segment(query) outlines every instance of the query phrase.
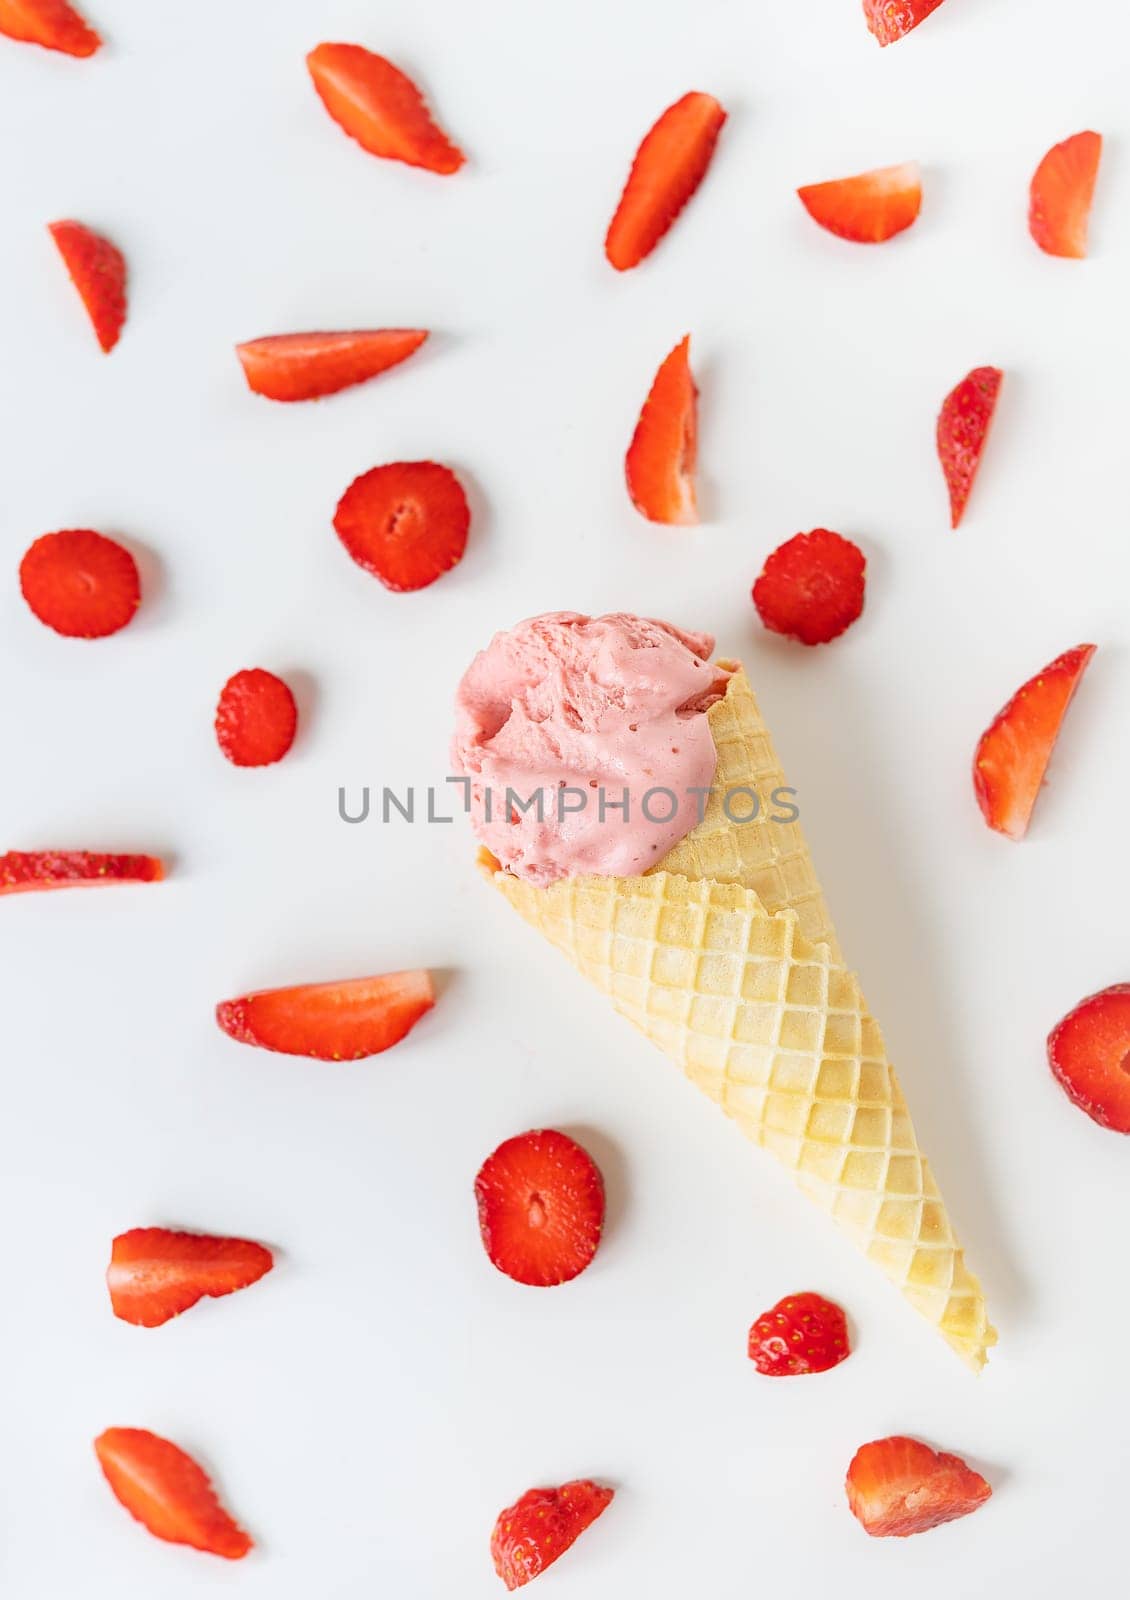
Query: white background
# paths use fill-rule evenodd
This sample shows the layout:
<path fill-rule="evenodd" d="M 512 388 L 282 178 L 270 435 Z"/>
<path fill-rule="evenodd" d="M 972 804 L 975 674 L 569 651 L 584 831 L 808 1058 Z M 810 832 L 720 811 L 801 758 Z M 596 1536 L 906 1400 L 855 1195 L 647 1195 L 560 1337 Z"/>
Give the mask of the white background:
<path fill-rule="evenodd" d="M 84 63 L 0 40 L 0 574 L 0 846 L 155 850 L 173 862 L 161 888 L 9 899 L 0 908 L 3 984 L 1 1549 L 13 1600 L 182 1600 L 209 1592 L 264 1600 L 477 1599 L 501 1593 L 486 1547 L 496 1512 L 532 1484 L 591 1474 L 617 1486 L 615 1505 L 541 1584 L 560 1597 L 979 1596 L 1010 1582 L 1035 1598 L 1106 1582 L 1124 1567 L 1127 1146 L 1069 1107 L 1044 1063 L 1046 1031 L 1082 995 L 1129 976 L 1125 916 L 1130 544 L 1126 519 L 1127 21 L 1114 0 L 951 0 L 911 38 L 881 53 L 852 0 L 574 0 L 566 7 L 516 0 L 212 0 L 186 7 L 89 0 L 108 47 Z M 440 781 L 458 673 L 496 627 L 558 607 L 638 610 L 708 630 L 747 664 L 782 752 L 849 956 L 862 973 L 1002 1338 L 977 1381 L 776 1172 L 476 880 L 467 827 L 344 826 L 336 789 Z M 477 1165 L 501 1138 L 541 1123 L 580 1133 L 608 1180 L 611 1225 L 593 1268 L 569 1288 L 526 1291 L 493 1272 L 479 1244 L 471 1188 Z M 421 964 L 446 973 L 439 1007 L 395 1053 L 340 1068 L 251 1051 L 218 1032 L 214 1002 L 249 988 Z M 465 562 L 427 592 L 396 597 L 348 561 L 330 526 L 334 503 L 355 474 L 387 460 L 430 456 L 453 464 L 469 486 L 475 521 Z M 278 1248 L 278 1269 L 262 1284 L 150 1333 L 112 1319 L 102 1279 L 113 1233 L 147 1223 L 247 1234 Z M 113 1503 L 89 1444 L 106 1425 L 151 1426 L 197 1453 L 259 1545 L 239 1566 L 153 1541 Z M 303 54 L 323 38 L 364 42 L 412 70 L 471 162 L 450 180 L 369 158 L 328 120 L 308 83 Z M 975 738 L 1020 682 L 1067 646 L 1101 647 L 1067 724 L 1029 841 L 1013 846 L 982 825 L 968 779 Z M 639 137 L 663 107 L 691 87 L 713 91 L 731 112 L 707 183 L 653 259 L 623 278 L 605 265 L 601 238 Z M 845 1509 L 842 1474 L 860 1442 L 902 1430 L 967 1455 L 997 1489 L 978 1516 L 905 1544 L 868 1541 Z M 118 535 L 140 554 L 147 593 L 135 625 L 100 644 L 60 640 L 30 617 L 15 583 L 19 555 L 44 530 L 79 525 Z M 655 366 L 686 330 L 701 388 L 702 529 L 660 531 L 636 517 L 622 487 L 622 456 Z M 434 338 L 407 367 L 318 405 L 278 407 L 247 393 L 231 349 L 237 340 L 296 328 L 426 325 Z M 794 532 L 823 524 L 858 539 L 869 557 L 867 613 L 842 641 L 811 653 L 763 633 L 747 594 L 767 552 Z M 1088 263 L 1045 259 L 1025 233 L 1027 179 L 1049 144 L 1086 126 L 1108 134 Z M 925 211 L 913 232 L 880 249 L 847 246 L 815 228 L 794 187 L 913 157 L 924 163 Z M 743 1354 L 747 1324 L 783 1293 L 812 1286 L 850 1309 L 858 1353 L 827 1378 L 760 1381 Z M 210 720 L 222 681 L 250 664 L 280 671 L 299 687 L 303 729 L 282 767 L 238 772 L 218 755 Z M 983 362 L 1008 371 L 996 427 L 965 525 L 952 534 L 932 436 L 941 396 Z M 131 263 L 130 317 L 120 347 L 102 357 L 45 229 L 68 215 L 107 231 Z"/>

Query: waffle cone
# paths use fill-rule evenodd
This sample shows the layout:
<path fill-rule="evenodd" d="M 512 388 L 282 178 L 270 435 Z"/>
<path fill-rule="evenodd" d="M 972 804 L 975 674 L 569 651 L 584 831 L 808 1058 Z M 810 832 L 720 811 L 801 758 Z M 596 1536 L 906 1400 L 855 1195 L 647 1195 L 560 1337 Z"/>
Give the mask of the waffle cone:
<path fill-rule="evenodd" d="M 799 823 L 730 822 L 722 804 L 726 789 L 753 788 L 770 812 L 770 796 L 786 785 L 747 678 L 737 667 L 724 697 L 708 713 L 718 752 L 716 788 L 699 825 L 650 873 L 642 877 L 574 876 L 540 889 L 502 870 L 486 851 L 479 858 L 490 879 L 516 908 L 740 1126 L 750 1140 L 769 1151 L 976 1371 L 995 1339 L 978 1279 L 968 1269 L 929 1164 L 923 1156 L 884 1042 L 853 974 L 845 968 Z"/>

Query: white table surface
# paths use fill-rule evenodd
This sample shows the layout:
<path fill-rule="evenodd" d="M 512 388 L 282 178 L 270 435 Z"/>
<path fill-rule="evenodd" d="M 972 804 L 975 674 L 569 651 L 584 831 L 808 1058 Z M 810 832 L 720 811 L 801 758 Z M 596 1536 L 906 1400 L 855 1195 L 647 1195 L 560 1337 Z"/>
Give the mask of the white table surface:
<path fill-rule="evenodd" d="M 3 1029 L 0 1559 L 13 1600 L 183 1600 L 210 1592 L 261 1600 L 479 1599 L 501 1593 L 486 1548 L 495 1513 L 531 1484 L 591 1474 L 617 1486 L 615 1505 L 536 1592 L 588 1600 L 834 1594 L 868 1600 L 1084 1589 L 1124 1570 L 1127 1145 L 1071 1109 L 1044 1064 L 1045 1032 L 1082 995 L 1129 976 L 1123 905 L 1130 685 L 1125 457 L 1130 178 L 1125 165 L 1127 17 L 1113 2 L 953 0 L 906 42 L 880 53 L 852 0 L 543 2 L 214 0 L 187 7 L 89 0 L 108 47 L 81 63 L 1 40 L 0 549 L 0 845 L 165 851 L 174 871 L 160 889 L 17 898 L 0 905 Z M 780 746 L 849 956 L 862 974 L 1002 1338 L 978 1382 L 813 1209 L 474 876 L 467 827 L 344 826 L 337 787 L 425 785 L 444 776 L 451 695 L 462 666 L 497 627 L 552 608 L 635 609 L 708 630 L 747 663 Z M 611 1226 L 592 1270 L 559 1292 L 525 1291 L 492 1271 L 477 1238 L 472 1176 L 499 1139 L 540 1123 L 580 1132 L 608 1179 Z M 249 988 L 417 965 L 449 973 L 439 1007 L 395 1053 L 352 1067 L 325 1066 L 237 1047 L 216 1029 L 213 1003 Z M 348 561 L 329 522 L 350 478 L 383 460 L 447 460 L 470 485 L 475 524 L 464 564 L 423 594 L 394 596 Z M 972 801 L 968 762 L 978 733 L 1025 676 L 1084 639 L 1100 645 L 1024 846 L 990 835 Z M 115 1231 L 156 1223 L 252 1235 L 280 1251 L 265 1283 L 149 1333 L 113 1320 L 101 1278 Z M 239 1566 L 154 1542 L 112 1502 L 89 1445 L 106 1425 L 152 1426 L 199 1454 L 260 1547 Z M 364 42 L 415 72 L 471 164 L 448 181 L 367 157 L 328 121 L 305 75 L 303 53 L 323 38 Z M 662 108 L 692 86 L 717 93 L 731 114 L 706 185 L 654 258 L 622 278 L 603 261 L 602 236 L 638 138 Z M 959 1451 L 989 1474 L 997 1494 L 977 1517 L 908 1543 L 868 1541 L 845 1510 L 842 1474 L 857 1444 L 894 1430 Z M 147 600 L 133 627 L 97 645 L 61 640 L 31 618 L 16 590 L 18 557 L 40 532 L 80 524 L 118 534 L 142 554 Z M 654 367 L 688 329 L 701 390 L 702 529 L 659 531 L 636 517 L 622 487 L 622 456 Z M 433 341 L 403 370 L 316 406 L 276 407 L 247 393 L 231 350 L 237 340 L 294 328 L 427 325 Z M 747 595 L 768 550 L 819 523 L 859 539 L 870 560 L 865 618 L 837 645 L 810 653 L 763 633 Z M 1109 135 L 1088 263 L 1047 260 L 1025 233 L 1027 179 L 1050 143 L 1089 125 Z M 880 250 L 850 247 L 815 229 L 793 188 L 911 157 L 924 163 L 926 207 L 914 231 Z M 849 1308 L 858 1352 L 820 1381 L 760 1382 L 743 1353 L 748 1322 L 784 1292 L 813 1286 Z M 272 667 L 299 684 L 303 731 L 283 766 L 249 773 L 222 761 L 210 730 L 219 685 L 243 665 Z M 992 444 L 963 529 L 951 534 L 932 438 L 940 398 L 974 364 L 1008 370 Z M 43 226 L 69 214 L 106 229 L 131 263 L 130 317 L 119 349 L 102 358 Z"/>

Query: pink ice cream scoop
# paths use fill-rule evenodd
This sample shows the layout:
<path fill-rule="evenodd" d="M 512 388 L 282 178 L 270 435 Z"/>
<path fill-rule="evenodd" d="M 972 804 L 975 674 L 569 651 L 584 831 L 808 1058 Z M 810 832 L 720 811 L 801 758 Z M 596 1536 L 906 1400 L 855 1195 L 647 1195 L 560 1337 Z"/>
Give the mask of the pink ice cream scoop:
<path fill-rule="evenodd" d="M 453 772 L 469 779 L 470 810 L 476 835 L 506 869 L 540 886 L 572 874 L 639 875 L 652 867 L 699 822 L 718 759 L 705 712 L 725 691 L 726 674 L 708 663 L 714 640 L 661 622 L 619 613 L 596 618 L 561 611 L 532 618 L 497 636 L 474 660 L 457 688 Z"/>

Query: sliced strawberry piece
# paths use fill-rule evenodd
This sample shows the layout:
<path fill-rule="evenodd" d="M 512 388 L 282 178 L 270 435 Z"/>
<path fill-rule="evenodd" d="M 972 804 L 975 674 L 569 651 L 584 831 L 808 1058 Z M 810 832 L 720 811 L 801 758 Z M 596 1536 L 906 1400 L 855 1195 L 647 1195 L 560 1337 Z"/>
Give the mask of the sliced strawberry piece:
<path fill-rule="evenodd" d="M 943 0 L 863 0 L 863 7 L 869 29 L 878 40 L 881 46 L 886 46 L 900 39 L 919 25 L 941 4 Z"/>
<path fill-rule="evenodd" d="M 126 264 L 123 255 L 110 241 L 79 222 L 65 220 L 49 224 L 49 231 L 62 257 L 68 272 L 82 300 L 103 352 L 108 353 L 118 342 L 126 317 Z"/>
<path fill-rule="evenodd" d="M 290 402 L 316 399 L 366 381 L 409 358 L 428 337 L 427 330 L 383 330 L 273 335 L 235 346 L 250 390 L 275 401 Z"/>
<path fill-rule="evenodd" d="M 850 1509 L 868 1533 L 875 1537 L 905 1537 L 920 1533 L 973 1512 L 991 1496 L 992 1490 L 986 1480 L 955 1455 L 937 1452 L 921 1442 L 901 1435 L 863 1445 L 850 1463 L 845 1486 Z"/>
<path fill-rule="evenodd" d="M 208 1477 L 192 1458 L 172 1442 L 144 1429 L 110 1428 L 95 1440 L 94 1447 L 106 1479 L 121 1504 L 157 1538 L 236 1560 L 245 1556 L 253 1546 L 253 1542 L 222 1506 Z"/>
<path fill-rule="evenodd" d="M 135 1228 L 114 1238 L 107 1280 L 114 1315 L 124 1321 L 144 1328 L 160 1326 L 197 1304 L 204 1297 L 223 1297 L 255 1283 L 274 1267 L 271 1251 L 253 1241 L 153 1228 Z"/>
<path fill-rule="evenodd" d="M 231 763 L 244 767 L 266 766 L 281 760 L 292 747 L 297 727 L 297 708 L 293 693 L 284 681 L 264 669 L 245 669 L 232 676 L 222 689 L 215 716 L 215 730 L 220 749 Z"/>
<path fill-rule="evenodd" d="M 535 1130 L 507 1140 L 487 1158 L 474 1181 L 481 1235 L 488 1256 L 498 1270 L 521 1284 L 544 1287 L 559 1285 L 576 1277 L 593 1259 L 601 1238 L 605 1208 L 604 1184 L 600 1171 L 588 1153 L 572 1139 L 556 1130 Z"/>
<path fill-rule="evenodd" d="M 960 524 L 977 474 L 996 407 L 1004 374 L 1000 368 L 983 367 L 972 370 L 946 397 L 938 419 L 936 433 L 937 449 L 949 493 L 952 525 L 955 530 Z"/>
<path fill-rule="evenodd" d="M 239 1042 L 286 1054 L 331 1061 L 358 1060 L 381 1052 L 398 1043 L 435 1004 L 435 989 L 428 971 L 416 970 L 352 980 L 259 991 L 218 1005 L 216 1015 L 221 1028 Z"/>
<path fill-rule="evenodd" d="M 19 41 L 36 43 L 46 48 L 77 57 L 89 57 L 98 50 L 102 42 L 101 38 L 66 0 L 0 0 L 0 33 Z"/>
<path fill-rule="evenodd" d="M 1031 182 L 1029 222 L 1030 232 L 1037 245 L 1049 255 L 1080 260 L 1087 256 L 1088 226 L 1103 146 L 1102 136 L 1092 131 L 1085 131 L 1069 138 L 1053 147 L 1042 160 Z"/>
<path fill-rule="evenodd" d="M 140 578 L 134 557 L 117 542 L 89 529 L 70 529 L 43 535 L 30 546 L 20 563 L 19 580 L 24 599 L 39 620 L 63 636 L 90 639 L 108 636 L 127 626 L 140 604 Z"/>
<path fill-rule="evenodd" d="M 651 522 L 669 525 L 692 525 L 698 522 L 695 485 L 697 453 L 697 391 L 689 364 L 689 334 L 670 352 L 659 369 L 643 407 L 625 460 L 626 478 L 630 498 L 638 511 Z"/>
<path fill-rule="evenodd" d="M 555 1488 L 530 1490 L 498 1517 L 491 1538 L 491 1552 L 496 1571 L 510 1592 L 525 1585 L 550 1567 L 604 1511 L 613 1499 L 614 1491 L 587 1480 L 575 1480 Z"/>
<path fill-rule="evenodd" d="M 814 1293 L 807 1292 L 786 1297 L 755 1321 L 749 1332 L 748 1353 L 760 1373 L 771 1377 L 820 1373 L 831 1369 L 846 1359 L 850 1353 L 847 1319 L 839 1306 Z"/>
<path fill-rule="evenodd" d="M 1096 648 L 1088 643 L 1067 651 L 1023 686 L 997 716 L 979 741 L 974 759 L 973 776 L 977 801 L 989 827 L 1018 841 L 1025 836 L 1064 717 Z"/>
<path fill-rule="evenodd" d="M 0 854 L 0 894 L 125 883 L 160 882 L 164 876 L 164 865 L 158 858 L 143 855 L 82 852 L 17 852 Z"/>
<path fill-rule="evenodd" d="M 354 44 L 323 43 L 307 55 L 306 62 L 315 87 L 331 117 L 368 152 L 444 175 L 454 174 L 465 162 L 463 153 L 434 122 L 419 89 L 407 76 L 385 58 Z"/>
<path fill-rule="evenodd" d="M 919 167 L 913 162 L 872 171 L 853 177 L 802 187 L 797 192 L 805 208 L 817 223 L 842 239 L 865 243 L 883 242 L 907 229 L 916 221 L 921 209 L 922 195 Z"/>
<path fill-rule="evenodd" d="M 620 272 L 635 267 L 653 251 L 700 185 L 709 166 L 727 114 L 717 100 L 707 94 L 692 91 L 663 112 L 640 145 L 606 237 L 605 250 L 609 263 Z"/>
<path fill-rule="evenodd" d="M 339 501 L 334 518 L 334 527 L 353 560 L 395 592 L 407 592 L 427 587 L 460 562 L 465 550 L 470 524 L 470 509 L 460 481 L 448 467 L 432 462 L 396 462 L 372 469 L 355 480 Z"/>
<path fill-rule="evenodd" d="M 1099 1125 L 1124 1134 L 1130 1134 L 1130 984 L 1117 984 L 1082 1001 L 1053 1029 L 1048 1039 L 1048 1054 L 1051 1070 L 1072 1101 Z"/>
<path fill-rule="evenodd" d="M 866 558 L 855 544 L 832 531 L 820 528 L 791 538 L 770 555 L 752 589 L 752 598 L 765 627 L 811 646 L 826 643 L 841 635 L 861 614 L 864 606 Z"/>

